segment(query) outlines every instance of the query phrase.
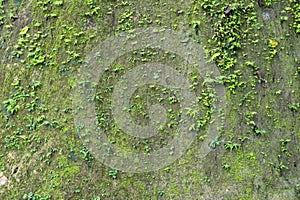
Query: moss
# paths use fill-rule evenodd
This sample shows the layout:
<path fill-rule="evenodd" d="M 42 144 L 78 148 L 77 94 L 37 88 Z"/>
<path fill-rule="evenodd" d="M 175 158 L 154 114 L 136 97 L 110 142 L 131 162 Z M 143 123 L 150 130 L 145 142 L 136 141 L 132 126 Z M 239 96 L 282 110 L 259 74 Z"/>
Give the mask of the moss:
<path fill-rule="evenodd" d="M 0 194 L 7 199 L 34 197 L 38 199 L 91 199 L 99 197 L 105 199 L 129 197 L 136 199 L 266 199 L 278 195 L 282 191 L 288 191 L 282 196 L 293 199 L 297 195 L 293 188 L 297 187 L 295 178 L 298 174 L 300 133 L 299 128 L 299 62 L 298 17 L 297 13 L 299 5 L 296 1 L 272 3 L 266 0 L 264 6 L 248 1 L 241 2 L 215 1 L 185 1 L 180 3 L 173 1 L 50 1 L 0 1 L 1 55 L 1 92 L 0 135 L 2 150 L 0 155 L 0 167 L 11 182 L 7 190 Z M 213 144 L 214 149 L 203 159 L 201 148 L 209 134 L 207 124 L 216 119 L 212 117 L 214 98 L 209 89 L 198 83 L 206 79 L 193 71 L 190 75 L 190 80 L 199 100 L 197 110 L 201 117 L 197 138 L 186 153 L 170 166 L 154 172 L 133 174 L 118 172 L 116 178 L 112 178 L 109 173 L 111 169 L 101 164 L 83 144 L 73 120 L 72 92 L 76 84 L 76 77 L 85 58 L 98 43 L 110 35 L 143 27 L 155 26 L 184 31 L 204 47 L 212 62 L 217 65 L 221 72 L 219 81 L 227 87 L 226 95 L 227 109 L 223 117 L 225 122 Z M 100 83 L 97 91 L 99 115 L 104 114 L 109 123 L 102 125 L 110 132 L 110 140 L 128 151 L 152 151 L 166 144 L 172 136 L 170 127 L 161 132 L 161 137 L 144 141 L 133 139 L 119 130 L 118 125 L 113 122 L 113 115 L 102 108 L 109 108 L 109 86 L 114 85 L 125 72 L 136 65 L 153 61 L 166 63 L 178 70 L 184 71 L 181 58 L 157 49 L 146 49 L 125 55 L 108 68 Z M 132 100 L 133 108 L 132 117 L 141 124 L 147 124 L 146 89 L 151 98 L 172 110 L 168 115 L 170 124 L 176 125 L 180 111 L 178 104 L 170 95 L 172 91 L 162 87 L 145 88 L 137 90 Z M 263 75 L 263 79 L 257 77 L 257 70 Z M 282 140 L 291 142 L 282 145 Z M 126 60 L 127 56 L 132 57 L 131 61 Z"/>

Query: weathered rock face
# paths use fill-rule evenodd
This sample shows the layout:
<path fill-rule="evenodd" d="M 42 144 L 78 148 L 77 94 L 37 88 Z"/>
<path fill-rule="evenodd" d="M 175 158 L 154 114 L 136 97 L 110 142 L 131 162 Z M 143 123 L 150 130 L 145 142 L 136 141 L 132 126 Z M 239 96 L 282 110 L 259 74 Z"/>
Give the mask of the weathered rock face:
<path fill-rule="evenodd" d="M 0 0 L 0 100 L 1 104 L 0 121 L 0 193 L 1 199 L 212 199 L 300 199 L 300 173 L 299 166 L 300 144 L 300 2 L 295 0 L 274 2 L 267 0 L 235 2 L 198 0 L 188 1 L 159 1 L 147 0 L 123 1 L 79 0 L 7 1 Z"/>
<path fill-rule="evenodd" d="M 0 177 L 0 185 L 4 185 L 7 184 L 7 179 L 3 174 L 1 171 L 0 175 L 1 179 Z"/>
<path fill-rule="evenodd" d="M 0 195 L 4 195 L 5 191 L 6 188 L 7 190 L 7 186 L 9 183 L 9 181 L 6 176 L 5 177 L 1 171 L 0 174 L 0 184 L 1 188 L 0 191 Z"/>

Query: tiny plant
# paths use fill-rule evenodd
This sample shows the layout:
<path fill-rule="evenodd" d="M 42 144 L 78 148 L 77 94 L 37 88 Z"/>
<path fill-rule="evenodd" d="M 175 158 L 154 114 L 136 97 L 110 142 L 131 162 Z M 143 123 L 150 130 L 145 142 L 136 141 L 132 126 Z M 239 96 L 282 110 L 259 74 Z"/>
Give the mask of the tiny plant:
<path fill-rule="evenodd" d="M 109 176 L 113 178 L 114 179 L 118 178 L 117 177 L 118 171 L 117 169 L 112 169 L 110 170 L 109 171 Z"/>

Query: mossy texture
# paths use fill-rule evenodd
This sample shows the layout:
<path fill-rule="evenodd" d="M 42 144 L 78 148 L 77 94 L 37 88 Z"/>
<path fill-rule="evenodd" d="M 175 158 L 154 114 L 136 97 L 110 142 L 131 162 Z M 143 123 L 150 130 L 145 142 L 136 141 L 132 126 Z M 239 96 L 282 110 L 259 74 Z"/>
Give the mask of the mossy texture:
<path fill-rule="evenodd" d="M 118 0 L 43 0 L 39 1 L 27 0 L 0 0 L 0 100 L 1 104 L 0 121 L 0 169 L 9 181 L 0 187 L 0 199 L 166 199 L 300 199 L 300 145 L 300 4 L 297 0 L 283 1 L 260 0 L 256 1 L 219 1 L 199 0 L 177 1 L 165 0 L 161 1 L 147 0 L 122 1 Z M 157 27 L 185 33 L 199 44 L 199 48 L 204 47 L 209 61 L 217 66 L 221 74 L 217 81 L 226 87 L 226 112 L 220 114 L 223 123 L 218 128 L 218 137 L 210 143 L 211 152 L 204 158 L 201 157 L 201 145 L 209 133 L 207 125 L 213 121 L 214 103 L 214 96 L 206 85 L 200 83 L 207 79 L 192 69 L 187 76 L 198 99 L 197 109 L 188 111 L 190 115 L 198 119 L 198 127 L 193 127 L 200 133 L 187 152 L 179 159 L 169 166 L 157 171 L 144 173 L 127 173 L 108 167 L 100 162 L 79 139 L 78 126 L 74 122 L 73 115 L 76 111 L 72 104 L 72 93 L 77 84 L 76 79 L 87 56 L 97 45 L 110 36 L 120 33 L 147 27 Z M 180 105 L 173 90 L 164 87 L 148 85 L 137 90 L 131 100 L 131 116 L 139 124 L 147 124 L 150 114 L 146 103 L 159 104 L 167 110 L 167 126 L 155 137 L 147 140 L 132 138 L 120 130 L 114 120 L 110 109 L 112 88 L 124 73 L 140 64 L 154 61 L 169 64 L 179 71 L 184 71 L 185 66 L 181 57 L 166 51 L 149 47 L 123 55 L 106 68 L 105 73 L 99 81 L 95 98 L 98 120 L 101 128 L 105 130 L 111 142 L 129 151 L 151 152 L 166 145 L 173 136 L 171 131 L 176 127 L 181 115 Z"/>

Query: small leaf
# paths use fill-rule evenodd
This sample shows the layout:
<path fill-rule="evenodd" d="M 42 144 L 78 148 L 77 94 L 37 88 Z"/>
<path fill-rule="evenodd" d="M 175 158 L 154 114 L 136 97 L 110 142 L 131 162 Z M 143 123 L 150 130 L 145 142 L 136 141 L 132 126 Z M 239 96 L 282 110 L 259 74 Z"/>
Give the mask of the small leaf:
<path fill-rule="evenodd" d="M 24 35 L 28 32 L 29 28 L 30 27 L 26 26 L 22 29 L 21 28 L 20 35 Z"/>
<path fill-rule="evenodd" d="M 36 27 L 40 27 L 42 23 L 38 22 L 33 25 Z"/>
<path fill-rule="evenodd" d="M 274 48 L 277 46 L 278 46 L 278 42 L 275 40 L 269 40 L 269 47 Z"/>
<path fill-rule="evenodd" d="M 212 55 L 210 60 L 212 61 L 215 60 L 219 55 L 220 57 L 220 52 L 218 52 Z"/>
<path fill-rule="evenodd" d="M 57 6 L 59 6 L 63 4 L 63 1 L 55 1 L 53 4 Z"/>

